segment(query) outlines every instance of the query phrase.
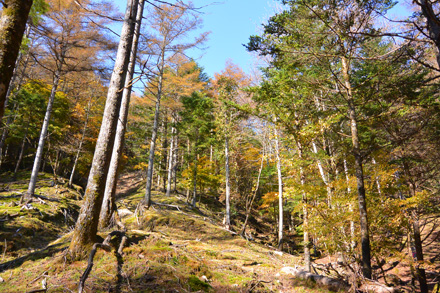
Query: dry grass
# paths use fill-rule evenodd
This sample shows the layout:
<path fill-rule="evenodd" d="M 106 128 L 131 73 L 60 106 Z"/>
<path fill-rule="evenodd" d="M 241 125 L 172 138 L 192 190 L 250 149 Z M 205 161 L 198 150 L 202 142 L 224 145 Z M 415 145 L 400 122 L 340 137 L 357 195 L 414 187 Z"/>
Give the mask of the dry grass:
<path fill-rule="evenodd" d="M 216 206 L 211 209 L 208 203 L 200 205 L 197 209 L 191 208 L 181 196 L 165 197 L 162 193 L 154 192 L 153 201 L 169 205 L 154 205 L 148 210 L 144 210 L 142 215 L 123 218 L 128 230 L 129 243 L 120 259 L 114 252 L 97 251 L 93 269 L 86 283 L 86 292 L 279 292 L 325 292 L 308 284 L 295 283 L 286 276 L 276 276 L 282 267 L 295 265 L 300 262 L 299 258 L 288 254 L 279 255 L 270 247 L 253 242 L 249 242 L 221 227 L 221 220 L 218 210 L 222 207 Z M 24 292 L 41 288 L 41 281 L 45 279 L 48 285 L 48 292 L 73 292 L 77 290 L 79 280 L 87 264 L 86 261 L 66 262 L 62 251 L 69 245 L 69 227 L 74 224 L 56 211 L 67 208 L 77 211 L 79 204 L 76 200 L 76 191 L 60 192 L 65 186 L 57 185 L 58 194 L 49 184 L 48 178 L 43 178 L 40 184 L 46 195 L 58 198 L 61 202 L 50 202 L 50 204 L 34 204 L 38 211 L 26 212 L 10 221 L 3 223 L 0 242 L 7 236 L 8 249 L 0 267 L 0 277 L 5 281 L 0 283 L 0 292 Z M 118 202 L 119 208 L 126 208 L 134 212 L 137 205 L 144 195 L 141 187 L 123 195 Z M 7 192 L 2 192 L 0 200 L 0 212 L 15 213 L 18 207 L 6 207 L 11 200 Z M 13 233 L 18 227 L 22 227 L 23 241 Z M 108 232 L 100 234 L 103 238 Z M 12 192 L 20 192 L 18 188 Z"/>

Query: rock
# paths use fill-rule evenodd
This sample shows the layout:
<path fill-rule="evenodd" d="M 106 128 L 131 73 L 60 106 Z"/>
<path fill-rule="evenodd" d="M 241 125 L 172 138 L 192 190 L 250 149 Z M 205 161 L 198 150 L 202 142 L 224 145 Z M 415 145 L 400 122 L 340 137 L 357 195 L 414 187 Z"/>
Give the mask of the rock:
<path fill-rule="evenodd" d="M 301 279 L 314 282 L 317 284 L 330 290 L 338 292 L 338 291 L 345 292 L 349 289 L 349 286 L 344 282 L 340 280 L 320 275 L 313 274 L 309 272 L 293 267 L 284 267 L 281 269 L 281 273 L 292 275 L 295 278 Z"/>
<path fill-rule="evenodd" d="M 4 282 L 4 280 L 0 275 L 0 283 Z"/>
<path fill-rule="evenodd" d="M 283 252 L 279 251 L 273 251 L 274 256 L 275 255 L 282 256 L 283 254 Z"/>
<path fill-rule="evenodd" d="M 203 281 L 208 283 L 209 282 L 211 281 L 204 275 L 203 276 L 202 275 L 200 279 Z"/>
<path fill-rule="evenodd" d="M 398 292 L 396 288 L 390 287 L 387 286 L 378 282 L 372 281 L 366 281 L 368 282 L 364 284 L 359 288 L 363 291 L 367 292 L 384 293 L 396 293 Z"/>
<path fill-rule="evenodd" d="M 297 275 L 295 274 L 299 271 L 296 268 L 292 267 L 283 267 L 280 271 L 281 275 L 282 274 Z"/>
<path fill-rule="evenodd" d="M 127 217 L 133 215 L 134 213 L 129 210 L 125 208 L 121 208 L 123 209 L 118 209 L 118 214 L 120 217 L 121 218 Z"/>

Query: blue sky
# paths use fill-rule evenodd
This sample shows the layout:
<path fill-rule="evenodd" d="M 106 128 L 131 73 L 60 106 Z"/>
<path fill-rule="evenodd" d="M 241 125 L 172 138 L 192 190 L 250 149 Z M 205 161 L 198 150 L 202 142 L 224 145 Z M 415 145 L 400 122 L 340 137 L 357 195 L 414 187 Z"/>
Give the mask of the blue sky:
<path fill-rule="evenodd" d="M 245 49 L 242 44 L 247 43 L 249 36 L 257 33 L 261 24 L 272 14 L 273 8 L 280 1 L 272 0 L 192 0 L 195 7 L 204 7 L 201 11 L 203 12 L 202 17 L 204 21 L 203 29 L 198 32 L 211 31 L 208 42 L 205 44 L 206 50 L 202 51 L 198 50 L 190 53 L 205 70 L 208 75 L 213 77 L 214 73 L 219 72 L 225 67 L 225 62 L 230 59 L 241 67 L 248 72 L 252 67 L 253 62 L 252 57 Z M 121 11 L 125 11 L 126 0 L 115 1 Z"/>
<path fill-rule="evenodd" d="M 202 17 L 204 20 L 204 28 L 199 32 L 210 31 L 209 39 L 205 46 L 207 48 L 203 52 L 199 50 L 190 53 L 205 70 L 208 75 L 213 77 L 214 73 L 219 72 L 225 67 L 225 63 L 229 58 L 234 63 L 240 66 L 244 71 L 249 73 L 255 63 L 252 56 L 247 52 L 242 44 L 248 43 L 249 36 L 258 33 L 261 28 L 261 24 L 265 22 L 270 16 L 274 14 L 275 8 L 281 2 L 276 0 L 192 0 L 193 4 L 197 7 L 204 7 L 201 11 L 203 12 Z M 390 14 L 397 15 L 408 14 L 400 3 Z M 127 0 L 116 0 L 115 2 L 122 12 L 125 11 Z"/>

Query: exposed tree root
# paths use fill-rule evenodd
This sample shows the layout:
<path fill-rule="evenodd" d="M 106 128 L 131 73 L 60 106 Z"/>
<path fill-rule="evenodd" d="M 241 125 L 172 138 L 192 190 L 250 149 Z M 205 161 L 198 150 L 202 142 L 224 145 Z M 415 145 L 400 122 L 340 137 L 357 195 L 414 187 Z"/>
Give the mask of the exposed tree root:
<path fill-rule="evenodd" d="M 112 248 L 110 244 L 111 239 L 113 236 L 117 236 L 121 237 L 121 241 L 118 249 L 115 248 L 115 252 L 118 262 L 118 276 L 122 275 L 121 274 L 122 262 L 122 251 L 126 243 L 127 239 L 125 232 L 117 231 L 110 232 L 102 243 L 95 243 L 93 246 L 88 259 L 88 265 L 80 279 L 78 290 L 78 293 L 82 293 L 84 289 L 85 282 L 87 279 L 94 265 L 93 261 L 98 248 L 104 249 L 105 251 L 110 252 Z M 118 287 L 119 285 L 119 278 L 118 279 Z"/>

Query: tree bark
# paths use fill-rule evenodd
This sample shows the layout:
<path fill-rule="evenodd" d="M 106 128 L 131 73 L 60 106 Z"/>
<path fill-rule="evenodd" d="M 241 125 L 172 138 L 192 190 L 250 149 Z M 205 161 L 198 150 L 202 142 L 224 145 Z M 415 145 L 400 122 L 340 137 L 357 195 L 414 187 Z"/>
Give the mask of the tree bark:
<path fill-rule="evenodd" d="M 414 242 L 416 254 L 416 258 L 418 263 L 416 265 L 416 276 L 419 282 L 420 288 L 420 292 L 423 293 L 428 293 L 428 288 L 425 269 L 422 267 L 424 262 L 423 250 L 419 221 L 417 215 L 415 211 L 414 210 L 412 214 L 413 222 L 413 232 Z"/>
<path fill-rule="evenodd" d="M 193 194 L 192 205 L 195 209 L 196 206 L 197 200 L 197 168 L 198 164 L 197 149 L 197 137 L 194 143 L 194 161 L 193 180 Z"/>
<path fill-rule="evenodd" d="M 307 195 L 305 191 L 305 184 L 306 180 L 304 171 L 302 166 L 302 162 L 301 162 L 300 167 L 300 182 L 303 189 L 302 193 L 303 213 L 303 230 L 304 252 L 304 258 L 305 270 L 310 273 L 311 269 L 310 246 L 308 223 L 309 223 L 308 210 L 308 202 Z M 301 142 L 297 140 L 298 155 L 300 160 L 302 161 L 303 155 L 303 148 Z"/>
<path fill-rule="evenodd" d="M 109 168 L 105 189 L 103 202 L 100 214 L 100 220 L 99 227 L 102 228 L 109 226 L 113 214 L 116 210 L 116 191 L 119 165 L 123 150 L 124 140 L 126 129 L 133 79 L 135 67 L 138 44 L 145 0 L 138 0 L 138 4 L 136 20 L 133 36 L 132 46 L 130 52 L 130 56 L 125 85 L 123 92 L 119 114 L 119 118 L 117 122 L 117 127 L 110 165 Z"/>
<path fill-rule="evenodd" d="M 325 184 L 327 192 L 327 199 L 329 208 L 331 208 L 332 204 L 332 191 L 329 182 L 329 176 L 326 176 L 322 163 L 320 159 L 318 159 L 318 168 L 322 179 L 324 184 Z M 316 154 L 318 154 L 318 150 L 315 142 L 313 140 L 312 142 L 313 152 Z"/>
<path fill-rule="evenodd" d="M 226 183 L 225 190 L 226 188 L 225 203 L 226 207 L 225 214 L 225 222 L 224 224 L 226 229 L 228 230 L 231 228 L 230 211 L 230 177 L 229 156 L 229 139 L 227 133 L 225 136 L 225 185 Z"/>
<path fill-rule="evenodd" d="M 369 236 L 368 213 L 367 215 L 366 196 L 364 182 L 363 165 L 359 139 L 355 108 L 349 75 L 349 65 L 346 58 L 342 56 L 342 70 L 345 86 L 347 93 L 348 113 L 348 117 L 350 121 L 352 144 L 352 150 L 355 160 L 355 174 L 357 181 L 358 200 L 360 216 L 361 245 L 362 251 L 362 264 L 363 276 L 366 278 L 371 279 L 372 274 L 371 263 L 371 252 Z"/>
<path fill-rule="evenodd" d="M 178 161 L 178 152 L 179 140 L 179 136 L 176 128 L 175 141 L 174 143 L 173 160 L 174 163 L 173 168 L 172 178 L 173 182 L 173 188 L 174 192 L 177 192 L 177 171 L 179 162 Z"/>
<path fill-rule="evenodd" d="M 75 228 L 73 232 L 72 239 L 69 249 L 72 258 L 84 257 L 86 248 L 96 242 L 96 236 L 105 187 L 107 175 L 111 157 L 121 100 L 127 72 L 132 44 L 135 18 L 137 14 L 138 0 L 128 0 L 117 56 L 109 87 L 102 123 L 96 146 L 83 203 Z"/>
<path fill-rule="evenodd" d="M 60 78 L 61 73 L 62 65 L 64 61 L 64 52 L 61 55 L 60 63 L 54 75 L 54 79 L 53 84 L 46 111 L 39 139 L 38 146 L 34 162 L 28 189 L 22 200 L 26 201 L 34 195 L 36 184 L 38 177 L 38 172 L 41 166 L 43 156 L 43 152 L 47 134 L 51 115 L 54 101 L 58 86 Z"/>
<path fill-rule="evenodd" d="M 162 95 L 163 77 L 164 72 L 165 56 L 165 41 L 164 39 L 161 55 L 160 66 L 159 64 L 158 89 L 156 99 L 155 112 L 153 125 L 152 136 L 150 144 L 149 158 L 147 172 L 147 177 L 145 197 L 145 204 L 148 209 L 151 205 L 151 194 L 153 175 L 154 166 L 155 148 L 158 129 L 160 109 L 160 103 Z"/>
<path fill-rule="evenodd" d="M 4 114 L 6 95 L 8 90 L 15 66 L 26 25 L 26 24 L 33 0 L 4 0 L 3 9 L 0 21 L 0 122 Z"/>
<path fill-rule="evenodd" d="M 252 205 L 255 199 L 259 189 L 260 180 L 262 172 L 265 156 L 265 151 L 263 146 L 263 152 L 260 165 L 259 171 L 257 179 L 256 187 L 252 197 L 251 197 L 250 201 L 246 203 L 246 213 L 245 220 L 243 224 L 242 231 L 241 229 L 240 235 L 244 237 L 245 236 L 246 228 L 250 214 L 252 207 Z"/>
<path fill-rule="evenodd" d="M 165 193 L 166 189 L 166 182 L 167 178 L 166 174 L 167 170 L 168 150 L 168 133 L 167 135 L 168 128 L 167 115 L 165 111 L 165 119 L 163 119 L 163 139 L 162 144 L 163 156 L 161 164 L 161 167 L 163 171 L 163 177 L 162 175 L 163 185 L 163 189 L 162 189 Z M 158 183 L 158 187 L 160 186 Z"/>
<path fill-rule="evenodd" d="M 195 158 L 194 162 L 193 179 L 193 194 L 192 205 L 195 209 L 197 201 L 197 158 Z"/>
<path fill-rule="evenodd" d="M 9 115 L 4 126 L 2 134 L 0 141 L 0 167 L 3 159 L 3 150 L 4 146 L 8 133 L 10 124 L 14 121 L 16 115 Z M 9 99 L 11 94 L 15 87 L 15 81 L 17 74 L 18 76 L 17 70 L 22 57 L 21 51 L 16 62 L 16 66 L 14 70 L 12 80 L 11 78 L 10 84 L 8 88 L 6 97 L 4 107 L 7 108 Z M 24 79 L 24 74 L 26 70 L 29 60 L 29 54 L 27 54 L 26 58 L 23 65 L 21 77 L 17 85 L 17 89 L 14 95 L 16 95 L 21 87 Z M 27 30 L 26 28 L 26 36 L 28 36 L 30 32 L 30 27 L 29 25 Z M 15 105 L 13 106 L 14 110 L 17 110 Z M 0 124 L 1 126 L 1 121 Z"/>
<path fill-rule="evenodd" d="M 432 2 L 429 0 L 420 0 L 418 3 L 424 16 L 426 19 L 429 36 L 431 39 L 435 44 L 437 48 L 437 63 L 440 69 L 440 20 L 434 11 L 432 6 Z"/>
<path fill-rule="evenodd" d="M 76 168 L 79 158 L 82 148 L 83 143 L 86 135 L 86 131 L 87 129 L 90 111 L 91 105 L 91 101 L 92 97 L 90 97 L 87 108 L 86 113 L 86 118 L 85 120 L 81 138 L 75 158 L 70 177 L 68 186 L 72 188 L 73 180 Z"/>
<path fill-rule="evenodd" d="M 276 126 L 274 127 L 275 139 L 275 150 L 277 162 L 278 187 L 278 199 L 279 213 L 278 234 L 278 249 L 282 251 L 283 241 L 284 243 L 283 234 L 283 220 L 284 216 L 283 209 L 283 184 L 281 168 L 281 163 L 279 145 L 279 141 L 278 132 Z"/>
<path fill-rule="evenodd" d="M 355 234 L 355 225 L 353 220 L 351 220 L 350 223 L 350 228 L 351 246 L 351 250 L 353 251 L 356 245 Z M 343 161 L 345 177 L 346 177 L 347 191 L 348 195 L 350 195 L 351 191 L 351 189 L 349 183 L 349 176 L 348 172 L 347 161 L 344 159 Z M 353 205 L 351 202 L 349 205 L 349 211 L 352 212 L 353 212 Z"/>
<path fill-rule="evenodd" d="M 28 132 L 28 127 L 27 127 L 23 138 L 20 150 L 19 157 L 18 157 L 14 171 L 13 179 L 14 177 L 15 179 L 21 162 L 23 157 L 24 151 L 26 145 L 26 141 Z"/>
<path fill-rule="evenodd" d="M 171 139 L 169 151 L 168 173 L 167 178 L 166 196 L 169 197 L 171 193 L 171 189 L 172 179 L 174 169 L 175 161 L 174 161 L 176 156 L 174 151 L 176 138 L 176 130 L 174 126 L 175 121 L 174 116 L 172 121 L 173 125 L 171 131 Z"/>

